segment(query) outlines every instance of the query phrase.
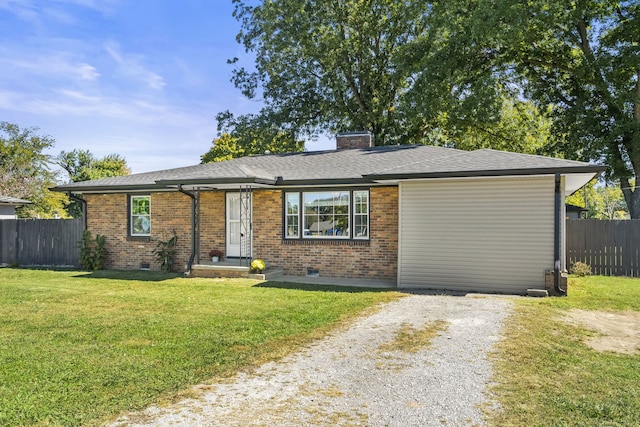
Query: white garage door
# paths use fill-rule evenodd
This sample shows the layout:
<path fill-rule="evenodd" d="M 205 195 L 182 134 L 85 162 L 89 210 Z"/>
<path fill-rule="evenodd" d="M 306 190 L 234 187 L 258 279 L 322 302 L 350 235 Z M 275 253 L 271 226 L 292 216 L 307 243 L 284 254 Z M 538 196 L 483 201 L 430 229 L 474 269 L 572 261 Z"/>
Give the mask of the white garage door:
<path fill-rule="evenodd" d="M 398 283 L 400 288 L 430 288 L 469 291 L 510 293 L 525 293 L 528 288 L 544 289 L 544 271 L 553 268 L 554 213 L 554 176 L 524 177 L 428 180 L 400 183 L 400 222 Z"/>

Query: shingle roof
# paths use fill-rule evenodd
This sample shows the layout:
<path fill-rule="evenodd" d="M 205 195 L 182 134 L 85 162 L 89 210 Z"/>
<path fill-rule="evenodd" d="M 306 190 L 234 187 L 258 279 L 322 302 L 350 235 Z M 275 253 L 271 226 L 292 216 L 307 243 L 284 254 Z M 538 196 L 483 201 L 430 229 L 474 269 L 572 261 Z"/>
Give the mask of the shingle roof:
<path fill-rule="evenodd" d="M 520 174 L 550 173 L 554 171 L 563 172 L 571 171 L 575 173 L 596 171 L 594 167 L 601 171 L 602 167 L 582 162 L 535 155 L 508 152 L 489 149 L 482 149 L 474 151 L 459 151 L 445 158 L 438 159 L 418 160 L 416 162 L 398 167 L 387 168 L 366 176 L 378 179 L 386 177 L 398 179 L 405 178 L 428 177 L 464 176 L 482 176 Z"/>
<path fill-rule="evenodd" d="M 0 195 L 0 204 L 19 205 L 30 204 L 33 203 L 27 200 L 17 198 L 5 196 Z"/>
<path fill-rule="evenodd" d="M 220 162 L 68 184 L 59 186 L 54 190 L 81 192 L 119 190 L 147 189 L 151 190 L 179 184 L 194 185 L 229 183 L 260 183 L 272 185 L 347 184 L 370 183 L 383 179 L 404 179 L 414 177 L 431 177 L 523 174 L 562 172 L 599 172 L 605 168 L 586 163 L 546 157 L 489 150 L 465 151 L 435 146 L 413 145 L 375 147 L 362 149 L 336 150 L 251 156 Z"/>

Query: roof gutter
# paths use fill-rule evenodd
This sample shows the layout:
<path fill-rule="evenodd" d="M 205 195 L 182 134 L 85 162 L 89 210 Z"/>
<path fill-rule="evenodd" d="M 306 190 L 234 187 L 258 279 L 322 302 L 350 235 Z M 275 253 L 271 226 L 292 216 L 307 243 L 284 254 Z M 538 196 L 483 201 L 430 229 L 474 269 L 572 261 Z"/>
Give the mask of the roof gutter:
<path fill-rule="evenodd" d="M 152 183 L 148 184 L 124 185 L 101 185 L 97 186 L 81 185 L 76 186 L 72 185 L 59 186 L 51 188 L 50 191 L 63 192 L 68 192 L 70 191 L 81 194 L 88 193 L 94 193 L 105 194 L 123 192 L 147 192 L 152 191 L 156 192 L 165 191 L 174 191 L 174 189 Z"/>
<path fill-rule="evenodd" d="M 81 197 L 75 195 L 70 191 L 68 191 L 67 194 L 69 198 L 77 201 L 81 203 L 82 207 L 83 217 L 83 222 L 84 228 L 86 231 L 87 227 L 87 202 Z"/>
<path fill-rule="evenodd" d="M 191 276 L 191 269 L 194 261 L 196 250 L 196 197 L 193 193 L 183 190 L 182 184 L 178 184 L 178 191 L 190 197 L 191 199 L 191 252 L 185 273 L 184 272 L 185 276 Z"/>
<path fill-rule="evenodd" d="M 373 174 L 363 175 L 364 178 L 378 181 L 385 180 L 439 178 L 456 178 L 479 177 L 507 176 L 530 175 L 538 175 L 584 173 L 595 173 L 605 171 L 608 167 L 597 165 L 587 165 L 583 166 L 556 168 L 504 169 L 475 170 L 463 171 L 447 171 L 420 173 L 395 173 Z"/>

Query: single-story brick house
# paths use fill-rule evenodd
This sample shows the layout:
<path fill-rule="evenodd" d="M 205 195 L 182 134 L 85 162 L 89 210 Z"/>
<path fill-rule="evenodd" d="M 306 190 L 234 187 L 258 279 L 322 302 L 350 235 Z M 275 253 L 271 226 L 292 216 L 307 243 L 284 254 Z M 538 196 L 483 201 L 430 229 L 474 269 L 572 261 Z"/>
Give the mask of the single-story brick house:
<path fill-rule="evenodd" d="M 389 281 L 401 288 L 426 288 L 522 294 L 529 289 L 545 289 L 545 276 L 564 270 L 564 196 L 573 193 L 605 168 L 587 163 L 484 149 L 467 151 L 425 145 L 374 146 L 371 134 L 364 132 L 338 134 L 336 150 L 252 156 L 221 162 L 62 185 L 55 190 L 81 194 L 86 203 L 88 230 L 107 236 L 107 268 L 136 269 L 149 265 L 154 267 L 152 252 L 158 239 L 167 238 L 175 232 L 178 237 L 178 265 L 185 266 L 187 274 L 196 274 L 198 265 L 208 262 L 211 248 L 223 251 L 227 259 L 261 258 L 287 275 L 332 277 Z"/>

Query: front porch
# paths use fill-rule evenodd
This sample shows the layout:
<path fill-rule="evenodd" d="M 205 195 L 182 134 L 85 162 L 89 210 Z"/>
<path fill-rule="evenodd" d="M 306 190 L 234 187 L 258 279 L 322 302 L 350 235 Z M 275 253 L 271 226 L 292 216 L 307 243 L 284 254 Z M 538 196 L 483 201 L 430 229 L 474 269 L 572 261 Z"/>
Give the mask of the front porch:
<path fill-rule="evenodd" d="M 261 274 L 252 273 L 249 265 L 250 261 L 243 259 L 227 259 L 219 262 L 206 261 L 192 265 L 191 272 L 191 277 L 206 278 L 249 278 L 259 280 L 271 280 L 270 276 L 282 275 L 282 270 L 278 269 L 268 268 Z"/>

